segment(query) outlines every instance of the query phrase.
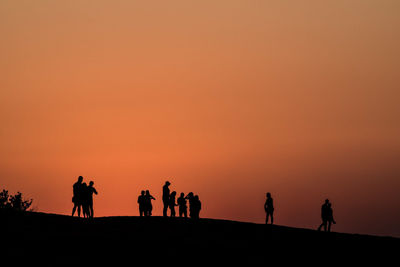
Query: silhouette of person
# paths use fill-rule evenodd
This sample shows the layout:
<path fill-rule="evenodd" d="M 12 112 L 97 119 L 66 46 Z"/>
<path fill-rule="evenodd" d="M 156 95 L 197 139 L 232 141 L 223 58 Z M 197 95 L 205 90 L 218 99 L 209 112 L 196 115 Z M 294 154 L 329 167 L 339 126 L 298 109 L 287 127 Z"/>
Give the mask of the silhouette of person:
<path fill-rule="evenodd" d="M 193 192 L 189 192 L 187 196 L 186 195 L 185 199 L 188 199 L 189 203 L 189 217 L 192 218 L 193 218 L 194 214 L 194 196 Z"/>
<path fill-rule="evenodd" d="M 324 203 L 321 207 L 321 216 L 322 222 L 320 226 L 318 227 L 318 231 L 320 231 L 323 226 L 325 232 L 326 230 L 327 232 L 327 226 L 329 219 L 329 214 L 330 204 L 329 199 L 326 199 Z M 332 220 L 333 218 L 333 212 L 332 214 Z"/>
<path fill-rule="evenodd" d="M 155 200 L 155 198 L 150 194 L 149 190 L 146 190 L 146 193 L 144 198 L 145 212 L 145 216 L 152 216 L 152 209 L 153 209 L 151 200 Z"/>
<path fill-rule="evenodd" d="M 84 182 L 83 184 L 82 182 L 81 195 L 82 205 L 83 215 L 85 218 L 89 218 L 90 215 L 89 210 L 89 192 L 87 184 Z"/>
<path fill-rule="evenodd" d="M 331 203 L 328 203 L 327 210 L 327 218 L 328 228 L 328 232 L 332 231 L 331 230 L 331 226 L 333 224 L 331 223 L 336 224 L 336 222 L 333 217 L 333 210 L 331 206 Z"/>
<path fill-rule="evenodd" d="M 139 195 L 137 202 L 139 205 L 139 209 L 140 217 L 142 217 L 145 213 L 145 192 L 143 189 L 141 192 L 141 195 Z"/>
<path fill-rule="evenodd" d="M 175 199 L 176 201 L 176 193 L 174 190 L 170 195 L 169 206 L 171 214 L 170 215 L 171 217 L 175 217 L 176 216 L 175 207 L 176 206 L 177 206 Z"/>
<path fill-rule="evenodd" d="M 167 211 L 169 206 L 170 198 L 170 191 L 169 187 L 170 183 L 169 181 L 166 181 L 164 186 L 163 187 L 163 191 L 162 198 L 164 207 L 163 208 L 163 216 L 166 217 L 167 217 Z"/>
<path fill-rule="evenodd" d="M 177 201 L 179 208 L 179 215 L 180 217 L 185 216 L 183 217 L 187 218 L 187 206 L 186 199 L 183 192 L 179 195 L 181 196 L 177 199 Z"/>
<path fill-rule="evenodd" d="M 200 196 L 196 195 L 193 197 L 192 206 L 193 204 L 192 213 L 192 218 L 195 219 L 199 219 L 199 215 L 202 207 L 201 206 L 201 200 L 200 202 L 199 197 Z"/>
<path fill-rule="evenodd" d="M 74 204 L 74 206 L 72 212 L 72 216 L 74 216 L 76 209 L 79 218 L 81 214 L 82 200 L 82 187 L 83 177 L 79 175 L 78 180 L 73 186 L 73 196 L 72 201 Z"/>
<path fill-rule="evenodd" d="M 266 195 L 266 201 L 264 205 L 264 207 L 266 214 L 266 224 L 268 224 L 268 221 L 270 217 L 271 219 L 271 224 L 273 224 L 273 217 L 274 209 L 273 200 L 270 193 L 268 192 Z"/>
<path fill-rule="evenodd" d="M 89 185 L 87 189 L 88 193 L 88 201 L 89 217 L 92 218 L 94 217 L 93 198 L 93 194 L 98 194 L 97 190 L 93 187 L 94 183 L 93 181 L 90 181 Z"/>

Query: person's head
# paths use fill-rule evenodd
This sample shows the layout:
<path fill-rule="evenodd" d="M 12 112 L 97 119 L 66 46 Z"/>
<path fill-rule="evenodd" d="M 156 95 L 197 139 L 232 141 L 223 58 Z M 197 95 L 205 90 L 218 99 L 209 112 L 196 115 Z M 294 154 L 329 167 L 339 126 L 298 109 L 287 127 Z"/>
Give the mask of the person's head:
<path fill-rule="evenodd" d="M 87 185 L 85 182 L 83 183 L 82 184 L 83 187 L 87 187 Z"/>
<path fill-rule="evenodd" d="M 193 192 L 189 192 L 188 196 L 193 196 Z"/>
<path fill-rule="evenodd" d="M 141 192 L 141 195 L 145 195 L 145 191 L 143 189 Z"/>
<path fill-rule="evenodd" d="M 150 194 L 149 190 L 146 190 L 146 194 L 149 195 Z"/>
<path fill-rule="evenodd" d="M 171 182 L 167 181 L 166 180 L 165 185 L 169 186 L 171 184 L 169 183 Z"/>
<path fill-rule="evenodd" d="M 174 191 L 170 194 L 173 196 L 177 195 L 176 194 L 176 191 Z"/>
<path fill-rule="evenodd" d="M 195 200 L 199 200 L 199 196 L 197 195 L 195 195 L 194 198 Z"/>
<path fill-rule="evenodd" d="M 329 203 L 329 199 L 326 199 L 325 202 L 325 204 L 328 204 Z"/>
<path fill-rule="evenodd" d="M 83 177 L 81 176 L 78 177 L 78 182 L 81 183 L 82 183 L 83 179 Z"/>
<path fill-rule="evenodd" d="M 182 191 L 180 195 L 182 197 L 184 197 L 184 193 Z"/>
<path fill-rule="evenodd" d="M 91 188 L 94 184 L 94 182 L 92 181 L 90 181 L 89 185 Z"/>
<path fill-rule="evenodd" d="M 271 198 L 271 193 L 267 192 L 269 193 L 266 193 L 266 197 L 269 198 Z"/>

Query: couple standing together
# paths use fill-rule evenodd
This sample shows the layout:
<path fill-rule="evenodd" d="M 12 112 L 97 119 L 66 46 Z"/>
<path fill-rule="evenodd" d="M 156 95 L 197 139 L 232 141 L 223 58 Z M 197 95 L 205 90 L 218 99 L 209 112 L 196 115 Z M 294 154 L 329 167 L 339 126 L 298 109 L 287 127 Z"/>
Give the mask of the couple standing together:
<path fill-rule="evenodd" d="M 152 214 L 152 209 L 153 209 L 151 201 L 156 199 L 150 194 L 149 190 L 144 191 L 143 189 L 141 192 L 141 195 L 138 197 L 139 211 L 141 217 L 144 216 L 151 216 Z"/>

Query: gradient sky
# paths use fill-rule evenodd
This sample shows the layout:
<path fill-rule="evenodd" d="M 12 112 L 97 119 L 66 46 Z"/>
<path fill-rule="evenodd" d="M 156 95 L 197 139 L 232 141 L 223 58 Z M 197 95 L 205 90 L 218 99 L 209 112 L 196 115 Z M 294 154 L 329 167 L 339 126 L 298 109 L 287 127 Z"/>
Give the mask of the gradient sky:
<path fill-rule="evenodd" d="M 24 1 L 2 0 L 0 6 L 0 186 L 14 192 L 19 191 L 34 199 L 34 205 L 39 211 L 66 214 L 71 212 L 72 185 L 80 174 L 88 181 L 93 180 L 100 194 L 94 199 L 96 216 L 121 215 L 138 215 L 136 200 L 141 189 L 149 189 L 157 199 L 154 206 L 156 216 L 161 213 L 161 187 L 168 178 L 172 190 L 197 193 L 204 204 L 201 216 L 256 222 L 264 222 L 263 202 L 266 191 L 272 193 L 276 207 L 276 223 L 290 226 L 316 228 L 320 222 L 320 206 L 327 196 L 333 203 L 337 231 L 400 236 L 400 89 L 400 0 L 272 1 L 261 0 L 143 1 L 120 0 L 72 1 Z"/>

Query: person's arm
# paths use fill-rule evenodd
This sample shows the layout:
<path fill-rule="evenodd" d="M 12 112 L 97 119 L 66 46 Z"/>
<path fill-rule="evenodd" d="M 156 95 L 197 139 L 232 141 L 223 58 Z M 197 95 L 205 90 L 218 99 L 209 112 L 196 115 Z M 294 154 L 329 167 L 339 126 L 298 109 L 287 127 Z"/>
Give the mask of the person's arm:
<path fill-rule="evenodd" d="M 93 190 L 96 195 L 98 194 L 98 193 L 94 187 Z"/>
<path fill-rule="evenodd" d="M 152 196 L 150 194 L 150 198 L 154 200 L 157 200 Z"/>

